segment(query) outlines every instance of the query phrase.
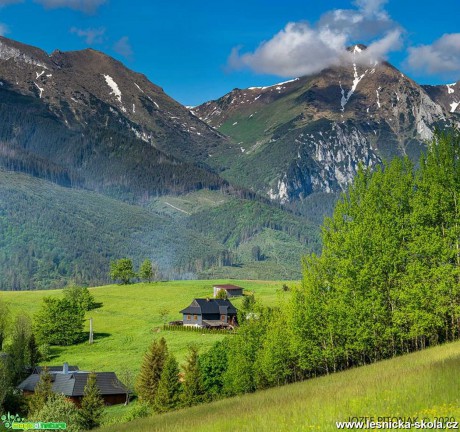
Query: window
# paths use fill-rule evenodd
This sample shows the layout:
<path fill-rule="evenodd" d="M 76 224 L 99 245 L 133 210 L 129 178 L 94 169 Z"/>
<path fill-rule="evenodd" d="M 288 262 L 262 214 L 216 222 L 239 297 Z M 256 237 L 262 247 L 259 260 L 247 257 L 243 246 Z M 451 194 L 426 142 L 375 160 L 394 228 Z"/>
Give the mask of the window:
<path fill-rule="evenodd" d="M 197 319 L 197 315 L 194 315 L 193 319 L 196 321 Z"/>
<path fill-rule="evenodd" d="M 191 318 L 191 316 L 189 315 L 187 315 L 187 320 L 190 320 Z"/>
<path fill-rule="evenodd" d="M 226 315 L 221 315 L 221 321 L 226 321 Z"/>

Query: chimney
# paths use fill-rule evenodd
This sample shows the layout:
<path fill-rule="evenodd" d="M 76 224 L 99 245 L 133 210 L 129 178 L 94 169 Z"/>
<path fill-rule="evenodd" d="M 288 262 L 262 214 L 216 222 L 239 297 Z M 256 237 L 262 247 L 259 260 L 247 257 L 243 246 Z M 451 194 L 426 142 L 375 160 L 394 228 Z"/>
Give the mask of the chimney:
<path fill-rule="evenodd" d="M 69 372 L 69 366 L 67 362 L 64 362 L 63 367 L 63 372 L 64 374 L 68 374 Z"/>

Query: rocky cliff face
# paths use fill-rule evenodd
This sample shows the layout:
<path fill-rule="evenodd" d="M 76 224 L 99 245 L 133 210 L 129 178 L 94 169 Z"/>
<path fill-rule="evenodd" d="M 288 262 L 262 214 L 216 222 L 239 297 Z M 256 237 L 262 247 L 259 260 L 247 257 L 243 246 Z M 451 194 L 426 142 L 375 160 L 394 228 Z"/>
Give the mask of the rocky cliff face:
<path fill-rule="evenodd" d="M 359 164 L 373 166 L 396 155 L 407 155 L 416 161 L 427 140 L 431 139 L 435 127 L 445 127 L 460 119 L 453 109 L 455 86 L 439 86 L 443 89 L 422 87 L 386 62 L 365 61 L 360 58 L 365 47 L 359 45 L 354 50 L 349 64 L 325 70 L 314 76 L 304 77 L 266 87 L 254 87 L 243 90 L 237 89 L 215 101 L 208 102 L 194 109 L 195 114 L 233 139 L 233 151 L 228 151 L 223 157 L 215 159 L 214 163 L 225 168 L 224 177 L 240 182 L 282 202 L 293 201 L 318 191 L 335 192 L 344 190 L 353 178 Z"/>
<path fill-rule="evenodd" d="M 437 103 L 450 113 L 454 115 L 458 118 L 460 117 L 460 81 L 445 85 L 439 85 L 435 86 L 427 85 L 423 86 L 428 95 Z"/>

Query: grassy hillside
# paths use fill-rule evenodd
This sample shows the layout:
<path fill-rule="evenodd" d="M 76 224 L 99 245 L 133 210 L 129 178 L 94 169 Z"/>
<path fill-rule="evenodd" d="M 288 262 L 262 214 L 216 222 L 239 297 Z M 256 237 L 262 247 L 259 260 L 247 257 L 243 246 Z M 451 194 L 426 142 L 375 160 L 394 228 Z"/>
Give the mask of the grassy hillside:
<path fill-rule="evenodd" d="M 194 343 L 202 350 L 207 349 L 217 340 L 222 339 L 222 335 L 193 333 L 161 330 L 163 321 L 159 311 L 165 309 L 169 311 L 165 321 L 181 319 L 180 310 L 188 306 L 195 297 L 205 297 L 212 296 L 212 284 L 229 282 L 227 281 L 176 281 L 145 284 L 141 283 L 127 286 L 111 285 L 89 289 L 97 302 L 101 302 L 103 306 L 88 313 L 86 318 L 93 317 L 95 336 L 95 342 L 92 346 L 85 342 L 75 346 L 53 348 L 53 359 L 48 363 L 59 364 L 66 362 L 78 365 L 81 369 L 103 371 L 115 371 L 130 370 L 137 373 L 144 353 L 154 337 L 163 336 L 180 361 L 185 357 L 189 344 Z M 62 289 L 51 291 L 17 292 L 0 292 L 0 298 L 8 303 L 13 313 L 25 312 L 32 315 L 37 311 L 44 296 L 62 296 Z M 249 290 L 254 291 L 257 298 L 267 304 L 274 304 L 280 292 L 283 282 L 269 281 L 231 281 Z M 234 304 L 238 307 L 242 299 L 235 299 Z M 84 329 L 88 332 L 88 321 Z"/>
<path fill-rule="evenodd" d="M 337 431 L 336 421 L 346 421 L 351 417 L 396 417 L 414 417 L 432 419 L 436 417 L 453 417 L 460 420 L 460 399 L 458 378 L 460 374 L 460 341 L 351 370 L 253 394 L 224 400 L 209 404 L 143 419 L 120 425 L 113 424 L 99 430 L 115 432 L 130 430 L 141 432 L 167 431 L 172 432 L 195 430 L 202 432 L 263 431 L 295 432 L 315 430 L 326 431 Z"/>
<path fill-rule="evenodd" d="M 224 277 L 290 279 L 299 277 L 300 259 L 303 254 L 319 249 L 318 228 L 306 220 L 266 204 L 241 199 L 223 193 L 204 190 L 179 196 L 165 196 L 148 201 L 145 207 L 128 204 L 88 190 L 66 188 L 47 181 L 15 172 L 0 170 L 0 290 L 42 289 L 63 287 L 68 281 L 93 285 L 107 283 L 110 260 L 131 256 L 136 266 L 145 258 L 150 258 L 158 264 L 163 275 L 174 278 L 211 277 L 220 274 Z M 265 256 L 263 261 L 255 262 L 251 255 L 251 247 L 258 245 Z M 226 237 L 219 236 L 225 229 Z M 277 250 L 287 251 L 280 255 Z"/>

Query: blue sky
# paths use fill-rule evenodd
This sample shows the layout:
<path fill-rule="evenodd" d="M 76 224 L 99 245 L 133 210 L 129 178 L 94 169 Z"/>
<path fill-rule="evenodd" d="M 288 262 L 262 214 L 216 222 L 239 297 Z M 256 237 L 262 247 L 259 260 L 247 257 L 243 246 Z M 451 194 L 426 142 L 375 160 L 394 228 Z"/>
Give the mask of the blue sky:
<path fill-rule="evenodd" d="M 460 80 L 460 0 L 441 0 L 437 2 L 425 0 L 366 0 L 344 1 L 291 0 L 273 1 L 240 0 L 212 2 L 208 1 L 78 0 L 0 0 L 0 33 L 15 40 L 39 47 L 49 52 L 57 48 L 64 51 L 91 47 L 102 51 L 122 61 L 130 68 L 143 73 L 153 82 L 161 86 L 170 95 L 185 105 L 195 105 L 221 96 L 236 87 L 241 88 L 271 84 L 303 74 L 313 73 L 339 61 L 343 47 L 361 41 L 372 47 L 372 54 L 387 59 L 416 81 L 430 84 L 450 82 Z"/>

